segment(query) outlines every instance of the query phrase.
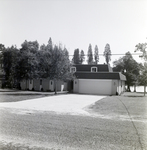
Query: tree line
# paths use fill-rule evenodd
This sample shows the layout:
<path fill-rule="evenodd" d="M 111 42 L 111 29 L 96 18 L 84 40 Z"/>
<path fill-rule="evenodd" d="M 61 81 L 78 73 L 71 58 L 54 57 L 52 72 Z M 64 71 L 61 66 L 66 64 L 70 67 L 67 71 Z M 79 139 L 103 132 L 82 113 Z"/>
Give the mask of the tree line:
<path fill-rule="evenodd" d="M 42 78 L 47 78 L 52 79 L 56 82 L 59 80 L 65 80 L 69 78 L 71 79 L 73 77 L 71 73 L 70 72 L 70 66 L 74 64 L 82 64 L 85 60 L 84 50 L 79 51 L 79 49 L 75 49 L 72 61 L 70 61 L 69 57 L 69 53 L 65 46 L 64 49 L 61 44 L 57 45 L 54 45 L 51 38 L 49 38 L 47 45 L 43 44 L 40 47 L 38 42 L 36 41 L 28 41 L 26 40 L 21 44 L 21 48 L 19 49 L 15 46 L 7 47 L 7 48 L 2 44 L 0 44 L 0 64 L 3 65 L 2 67 L 5 78 L 5 81 L 2 86 L 11 88 L 14 87 L 18 87 L 21 80 L 25 79 Z M 93 59 L 93 57 L 91 44 L 89 44 L 88 51 L 88 56 L 87 63 L 90 64 L 98 64 L 99 60 L 98 49 L 97 45 L 95 46 L 94 57 Z M 111 53 L 109 44 L 106 44 L 104 55 L 106 58 L 107 63 L 109 63 L 110 58 L 106 57 L 110 57 Z"/>
<path fill-rule="evenodd" d="M 93 56 L 92 46 L 93 45 L 89 44 L 87 55 L 87 64 L 98 64 L 99 60 L 99 52 L 98 47 L 96 44 L 94 50 L 94 54 Z M 85 61 L 85 55 L 83 50 L 80 51 L 78 47 L 77 49 L 74 50 L 73 58 L 72 59 L 72 63 L 75 64 L 83 64 Z M 106 63 L 108 64 L 111 60 L 111 54 L 110 45 L 107 43 L 104 49 L 104 51 L 103 55 L 105 58 Z"/>
<path fill-rule="evenodd" d="M 52 39 L 50 38 L 46 46 L 44 43 L 43 45 L 39 46 L 39 43 L 36 41 L 26 41 L 26 40 L 21 44 L 21 48 L 17 50 L 17 47 L 13 46 L 7 48 L 2 44 L 0 44 L 0 51 L 1 51 L 0 55 L 0 59 L 5 77 L 5 83 L 3 83 L 3 87 L 7 87 L 12 88 L 13 86 L 18 87 L 18 85 L 22 79 L 44 78 L 54 79 L 55 83 L 59 80 L 65 80 L 71 77 L 70 71 L 70 67 L 71 63 L 70 63 L 68 50 L 64 47 L 63 49 L 61 45 L 54 45 L 53 47 Z"/>

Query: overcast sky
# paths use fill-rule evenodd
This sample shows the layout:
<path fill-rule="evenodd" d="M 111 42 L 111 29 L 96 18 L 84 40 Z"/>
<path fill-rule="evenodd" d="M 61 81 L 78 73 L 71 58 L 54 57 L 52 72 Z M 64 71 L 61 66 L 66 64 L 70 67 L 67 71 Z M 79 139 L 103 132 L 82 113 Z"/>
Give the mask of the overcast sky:
<path fill-rule="evenodd" d="M 93 52 L 95 45 L 97 45 L 100 53 L 102 54 L 104 50 L 106 43 L 110 43 L 111 52 L 115 54 L 123 54 L 129 51 L 134 54 L 135 45 L 139 43 L 147 42 L 147 0 L 0 0 L 0 43 L 4 44 L 6 48 L 7 47 L 12 45 L 16 45 L 18 49 L 25 40 L 29 41 L 33 41 L 37 40 L 41 44 L 47 44 L 50 36 L 54 44 L 58 44 L 61 43 L 65 45 L 71 55 L 73 54 L 75 49 L 78 48 L 84 50 L 85 54 L 87 54 L 89 44 L 92 43 Z M 112 62 L 122 56 L 112 56 Z M 104 63 L 103 57 L 100 57 L 100 63 Z M 138 61 L 138 56 L 134 58 Z"/>

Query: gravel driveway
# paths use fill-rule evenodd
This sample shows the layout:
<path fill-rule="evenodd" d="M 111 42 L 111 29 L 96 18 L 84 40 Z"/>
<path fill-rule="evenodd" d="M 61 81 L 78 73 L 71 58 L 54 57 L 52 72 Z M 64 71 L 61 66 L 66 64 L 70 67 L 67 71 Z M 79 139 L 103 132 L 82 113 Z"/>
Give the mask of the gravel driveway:
<path fill-rule="evenodd" d="M 35 110 L 36 111 L 52 111 L 58 113 L 63 113 L 83 115 L 89 115 L 89 113 L 83 109 L 99 100 L 103 99 L 105 96 L 87 95 L 69 94 L 66 95 L 62 95 L 52 96 L 40 98 L 28 100 L 16 102 L 12 102 L 0 103 L 0 107 L 4 108 L 16 108 L 17 109 L 16 112 L 15 111 L 15 109 L 14 110 L 15 113 L 25 113 L 31 112 Z"/>

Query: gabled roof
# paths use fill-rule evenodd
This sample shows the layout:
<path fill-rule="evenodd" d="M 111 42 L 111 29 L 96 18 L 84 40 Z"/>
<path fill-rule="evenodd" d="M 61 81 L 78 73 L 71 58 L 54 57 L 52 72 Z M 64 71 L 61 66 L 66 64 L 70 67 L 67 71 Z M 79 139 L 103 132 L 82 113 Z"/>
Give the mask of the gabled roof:
<path fill-rule="evenodd" d="M 80 65 L 74 65 L 72 66 L 76 67 L 76 72 L 82 71 L 87 72 L 91 72 L 91 67 L 97 67 L 98 72 L 112 72 L 112 69 L 109 65 L 105 64 L 96 64 L 98 65 L 94 64 L 90 65 L 84 64 Z"/>
<path fill-rule="evenodd" d="M 126 81 L 126 77 L 122 74 L 119 72 L 106 72 L 108 73 L 104 72 L 75 72 L 75 74 L 76 78 L 81 79 L 115 79 L 119 80 Z"/>

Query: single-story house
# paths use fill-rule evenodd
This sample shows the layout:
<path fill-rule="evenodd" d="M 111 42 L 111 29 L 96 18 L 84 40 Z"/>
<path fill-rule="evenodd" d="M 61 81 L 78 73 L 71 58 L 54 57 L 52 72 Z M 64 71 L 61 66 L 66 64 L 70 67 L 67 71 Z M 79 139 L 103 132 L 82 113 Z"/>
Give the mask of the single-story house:
<path fill-rule="evenodd" d="M 75 77 L 73 84 L 73 92 L 76 93 L 88 94 L 107 95 L 119 95 L 125 91 L 125 84 L 126 78 L 122 73 L 118 72 L 113 72 L 112 67 L 111 69 L 110 65 L 104 64 L 93 65 L 95 64 L 91 65 L 73 65 L 70 70 L 70 71 L 74 73 Z"/>
<path fill-rule="evenodd" d="M 42 91 L 55 91 L 55 85 L 54 80 L 51 80 L 47 78 L 42 78 L 44 79 L 31 79 L 25 80 L 25 79 L 20 82 L 21 91 L 22 90 L 27 90 Z M 67 91 L 67 83 L 63 81 L 58 81 L 57 84 L 57 91 Z"/>

